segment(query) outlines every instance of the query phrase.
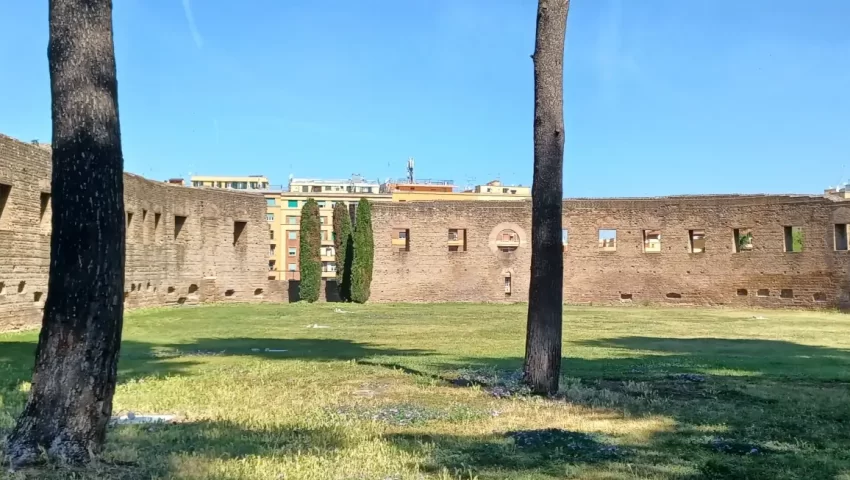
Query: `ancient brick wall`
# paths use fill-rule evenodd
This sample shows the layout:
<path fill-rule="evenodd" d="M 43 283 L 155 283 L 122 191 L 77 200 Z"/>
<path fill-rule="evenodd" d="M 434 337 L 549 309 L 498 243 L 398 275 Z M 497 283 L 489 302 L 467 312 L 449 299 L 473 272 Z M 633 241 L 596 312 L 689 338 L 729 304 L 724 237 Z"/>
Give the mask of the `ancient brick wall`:
<path fill-rule="evenodd" d="M 834 225 L 850 223 L 850 208 L 822 197 L 796 196 L 700 196 L 645 199 L 565 200 L 563 222 L 569 238 L 564 252 L 565 268 L 564 296 L 567 302 L 612 304 L 629 303 L 723 305 L 747 305 L 769 307 L 833 307 L 848 303 L 850 252 L 834 250 Z M 484 202 L 424 202 L 374 205 L 375 259 L 372 301 L 523 301 L 527 299 L 530 263 L 530 203 Z M 520 236 L 517 250 L 507 253 L 494 247 L 494 236 L 509 226 Z M 785 252 L 785 226 L 801 227 L 804 239 L 802 252 Z M 448 251 L 447 234 L 450 228 L 467 228 L 466 252 Z M 752 249 L 736 252 L 734 230 L 752 232 Z M 599 240 L 599 229 L 616 229 L 616 249 L 602 249 Z M 660 233 L 660 252 L 647 252 L 644 241 L 644 229 Z M 399 241 L 393 242 L 401 230 L 409 234 L 409 251 L 400 251 Z M 701 252 L 693 252 L 691 232 L 702 232 Z M 505 293 L 505 276 L 511 276 L 511 295 Z"/>
<path fill-rule="evenodd" d="M 185 187 L 150 181 L 132 174 L 125 174 L 125 207 L 127 214 L 127 231 L 125 289 L 125 304 L 127 308 L 162 305 L 236 301 L 286 301 L 285 290 L 267 281 L 268 227 L 265 217 L 265 201 L 262 195 Z M 25 143 L 0 135 L 0 194 L 6 194 L 0 220 L 0 330 L 38 325 L 47 295 L 50 241 L 50 149 Z"/>

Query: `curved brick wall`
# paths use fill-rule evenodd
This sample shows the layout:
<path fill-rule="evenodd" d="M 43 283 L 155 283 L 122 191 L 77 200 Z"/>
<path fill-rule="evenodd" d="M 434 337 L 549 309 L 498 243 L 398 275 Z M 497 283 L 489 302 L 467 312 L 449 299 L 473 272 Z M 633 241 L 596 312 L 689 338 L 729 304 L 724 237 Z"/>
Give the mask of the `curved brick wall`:
<path fill-rule="evenodd" d="M 267 280 L 268 225 L 265 219 L 265 201 L 262 195 L 206 189 L 190 188 L 151 181 L 132 174 L 125 174 L 125 208 L 128 214 L 125 286 L 125 304 L 128 308 L 186 303 L 233 301 L 286 300 L 285 287 Z M 38 325 L 47 293 L 47 278 L 49 266 L 50 212 L 49 202 L 51 161 L 49 148 L 25 143 L 0 135 L 0 187 L 7 193 L 0 220 L 0 330 Z M 181 217 L 185 219 L 177 235 L 174 230 Z M 242 230 L 235 242 L 234 230 L 240 226 Z"/>

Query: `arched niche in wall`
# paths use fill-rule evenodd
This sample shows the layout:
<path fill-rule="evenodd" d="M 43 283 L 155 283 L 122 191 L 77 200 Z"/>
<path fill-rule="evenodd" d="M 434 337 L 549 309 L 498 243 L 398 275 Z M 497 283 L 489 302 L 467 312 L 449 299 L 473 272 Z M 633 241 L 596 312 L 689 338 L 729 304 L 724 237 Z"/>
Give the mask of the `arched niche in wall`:
<path fill-rule="evenodd" d="M 517 224 L 506 222 L 495 226 L 491 231 L 488 244 L 491 251 L 495 254 L 510 254 L 516 252 L 518 249 L 527 247 L 528 237 L 524 229 Z"/>

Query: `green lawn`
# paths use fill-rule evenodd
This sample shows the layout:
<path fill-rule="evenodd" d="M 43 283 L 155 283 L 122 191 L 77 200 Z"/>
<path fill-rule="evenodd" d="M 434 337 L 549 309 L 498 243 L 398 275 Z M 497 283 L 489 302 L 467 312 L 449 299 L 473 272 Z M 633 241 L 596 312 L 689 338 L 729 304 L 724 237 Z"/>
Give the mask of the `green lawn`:
<path fill-rule="evenodd" d="M 561 395 L 551 399 L 525 396 L 515 383 L 524 348 L 525 306 L 448 304 L 428 305 L 346 305 L 334 304 L 282 305 L 189 307 L 132 312 L 127 314 L 114 412 L 171 413 L 181 416 L 177 424 L 112 427 L 102 459 L 90 468 L 70 473 L 51 467 L 3 474 L 11 478 L 84 479 L 154 478 L 273 479 L 495 479 L 628 478 L 831 479 L 850 480 L 850 317 L 838 313 L 628 308 L 568 308 L 565 314 L 564 364 Z M 0 334 L 0 438 L 9 431 L 25 400 L 37 333 Z"/>

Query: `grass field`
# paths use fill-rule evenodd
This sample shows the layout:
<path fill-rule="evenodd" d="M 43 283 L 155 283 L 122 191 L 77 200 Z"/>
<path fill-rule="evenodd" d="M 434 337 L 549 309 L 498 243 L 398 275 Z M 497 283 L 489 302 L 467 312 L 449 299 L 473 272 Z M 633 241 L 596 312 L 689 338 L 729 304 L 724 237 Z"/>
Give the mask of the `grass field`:
<path fill-rule="evenodd" d="M 525 305 L 343 305 L 307 305 L 282 305 L 189 307 L 131 312 L 126 319 L 115 412 L 178 414 L 179 424 L 111 427 L 106 451 L 93 467 L 68 473 L 49 465 L 37 470 L 0 473 L 11 478 L 82 479 L 188 478 L 219 479 L 480 479 L 643 478 L 820 479 L 850 480 L 850 317 L 836 313 L 627 308 L 568 308 L 566 312 L 562 392 L 554 399 L 525 396 L 516 381 L 524 349 Z M 0 437 L 8 433 L 25 400 L 37 333 L 32 332 L 0 335 Z"/>

